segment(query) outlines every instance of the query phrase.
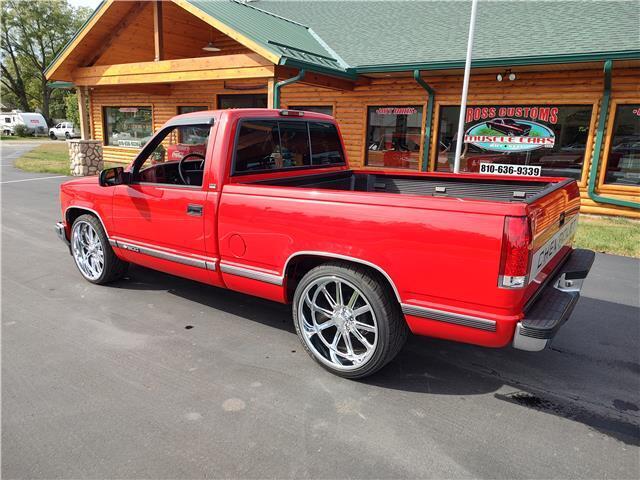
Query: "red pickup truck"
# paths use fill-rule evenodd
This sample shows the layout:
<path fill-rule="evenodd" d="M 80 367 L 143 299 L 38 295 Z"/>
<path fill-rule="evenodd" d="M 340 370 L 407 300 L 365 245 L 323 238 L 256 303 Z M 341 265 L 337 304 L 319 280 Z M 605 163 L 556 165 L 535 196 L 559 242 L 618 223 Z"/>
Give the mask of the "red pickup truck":
<path fill-rule="evenodd" d="M 316 113 L 281 110 L 249 109 L 189 113 L 173 118 L 160 129 L 129 166 L 106 169 L 97 177 L 80 178 L 61 184 L 61 220 L 56 227 L 59 237 L 66 242 L 81 274 L 91 283 L 102 284 L 121 278 L 130 263 L 292 305 L 294 324 L 303 346 L 314 359 L 331 372 L 350 378 L 362 378 L 380 369 L 398 353 L 409 332 L 490 347 L 512 346 L 529 351 L 542 350 L 572 311 L 595 255 L 590 251 L 572 249 L 571 244 L 577 225 L 580 198 L 576 180 L 550 177 L 523 178 L 352 169 L 348 165 L 338 127 L 332 117 Z M 163 153 L 179 142 L 193 143 L 190 136 L 205 144 L 205 153 L 188 153 L 179 160 L 165 159 Z"/>

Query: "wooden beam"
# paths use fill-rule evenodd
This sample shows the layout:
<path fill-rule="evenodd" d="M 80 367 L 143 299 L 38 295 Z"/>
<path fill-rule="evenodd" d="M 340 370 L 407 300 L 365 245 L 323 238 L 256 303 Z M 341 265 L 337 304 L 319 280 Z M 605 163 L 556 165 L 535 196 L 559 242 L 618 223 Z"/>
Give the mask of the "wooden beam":
<path fill-rule="evenodd" d="M 81 66 L 83 64 L 89 66 L 93 66 L 107 50 L 111 47 L 113 43 L 120 35 L 123 31 L 133 23 L 145 7 L 147 2 L 135 2 L 125 16 L 123 21 L 112 31 L 99 48 L 92 56 L 88 62 L 80 62 Z"/>
<path fill-rule="evenodd" d="M 163 73 L 188 72 L 234 68 L 238 69 L 268 66 L 274 69 L 272 64 L 257 54 L 245 54 L 223 55 L 152 62 L 144 62 L 76 68 L 73 72 L 74 81 L 92 77 L 126 76 L 153 73 Z"/>
<path fill-rule="evenodd" d="M 137 73 L 124 73 L 116 75 L 101 75 L 95 76 L 85 75 L 73 77 L 73 82 L 77 85 L 95 86 L 104 85 L 115 85 L 161 83 L 213 80 L 245 79 L 256 78 L 272 78 L 274 74 L 274 65 L 239 68 L 200 69 L 196 70 L 188 69 L 171 71 L 146 69 Z M 144 62 L 136 65 L 141 66 L 165 64 L 166 60 L 159 62 Z M 188 63 L 192 63 L 197 59 L 186 59 Z M 111 67 L 120 67 L 124 65 L 115 65 Z"/>
<path fill-rule="evenodd" d="M 269 78 L 267 84 L 267 96 L 268 94 L 267 103 L 267 108 L 271 108 L 270 109 L 274 108 L 274 93 L 275 79 L 273 78 Z"/>
<path fill-rule="evenodd" d="M 316 73 L 307 70 L 304 77 L 299 83 L 330 89 L 343 91 L 346 90 L 350 91 L 354 89 L 357 84 L 353 81 L 345 79 Z M 278 79 L 283 79 L 290 78 L 298 74 L 298 70 L 296 69 L 285 67 L 277 67 L 277 75 Z"/>
<path fill-rule="evenodd" d="M 89 113 L 87 106 L 88 94 L 88 87 L 79 87 L 76 90 L 78 104 L 81 135 L 81 140 L 87 140 L 91 138 L 90 124 L 90 120 Z"/>
<path fill-rule="evenodd" d="M 158 0 L 155 0 L 153 4 L 154 32 L 155 57 L 155 61 L 159 61 L 164 60 L 163 43 L 163 30 L 162 7 L 162 1 Z"/>

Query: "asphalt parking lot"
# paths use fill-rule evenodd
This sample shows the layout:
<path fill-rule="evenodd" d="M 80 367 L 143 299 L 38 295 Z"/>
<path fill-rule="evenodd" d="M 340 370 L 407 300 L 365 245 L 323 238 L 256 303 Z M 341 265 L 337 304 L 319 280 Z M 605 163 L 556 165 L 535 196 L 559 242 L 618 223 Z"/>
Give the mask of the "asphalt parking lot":
<path fill-rule="evenodd" d="M 322 370 L 303 351 L 294 332 L 287 307 L 135 267 L 126 279 L 105 288 L 84 282 L 52 227 L 59 218 L 57 187 L 65 178 L 21 172 L 10 165 L 26 145 L 3 142 L 0 174 L 2 213 L 2 478 L 620 478 L 640 478 L 640 261 L 599 254 L 572 318 L 561 330 L 550 349 L 539 353 L 490 349 L 414 337 L 391 365 L 364 382 L 345 381 Z"/>

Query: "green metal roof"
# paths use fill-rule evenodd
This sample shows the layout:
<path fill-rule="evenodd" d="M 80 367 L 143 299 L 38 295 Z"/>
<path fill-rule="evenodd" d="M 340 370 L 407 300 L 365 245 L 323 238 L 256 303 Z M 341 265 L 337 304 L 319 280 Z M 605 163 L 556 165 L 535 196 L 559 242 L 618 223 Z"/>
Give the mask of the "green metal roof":
<path fill-rule="evenodd" d="M 278 57 L 280 64 L 354 78 L 359 73 L 421 69 L 461 68 L 464 64 L 471 1 L 439 0 L 336 1 L 332 0 L 262 0 L 245 3 L 238 1 L 186 0 L 189 4 L 255 42 Z M 573 0 L 539 1 L 498 0 L 479 2 L 473 56 L 473 66 L 488 66 L 542 64 L 618 59 L 640 59 L 640 2 L 636 0 Z M 92 17 L 104 6 L 104 2 L 98 6 Z M 58 57 L 70 46 L 72 39 Z"/>
<path fill-rule="evenodd" d="M 465 58 L 470 10 L 470 1 L 300 1 L 261 0 L 253 3 L 262 9 L 308 25 L 357 72 L 400 70 L 410 67 L 437 68 L 455 68 L 463 66 Z M 479 3 L 473 54 L 474 65 L 481 66 L 536 63 L 555 63 L 575 61 L 587 61 L 606 58 L 640 58 L 640 4 L 637 0 L 623 1 L 524 1 L 483 1 Z"/>
<path fill-rule="evenodd" d="M 324 69 L 346 72 L 347 65 L 307 26 L 270 12 L 265 11 L 251 3 L 245 3 L 233 1 L 186 0 L 193 6 L 264 47 L 280 57 L 282 65 L 293 61 L 301 66 L 306 64 Z"/>

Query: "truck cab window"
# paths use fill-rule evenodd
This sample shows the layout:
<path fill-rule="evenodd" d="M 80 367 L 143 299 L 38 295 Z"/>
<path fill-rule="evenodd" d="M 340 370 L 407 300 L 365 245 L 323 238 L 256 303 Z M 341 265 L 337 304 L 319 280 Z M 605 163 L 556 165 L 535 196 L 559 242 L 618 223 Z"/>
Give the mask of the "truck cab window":
<path fill-rule="evenodd" d="M 316 165 L 333 164 L 345 164 L 345 158 L 343 153 L 339 135 L 335 124 L 316 122 L 309 122 L 309 130 L 311 143 L 312 157 L 312 164 Z"/>
<path fill-rule="evenodd" d="M 332 164 L 345 164 L 345 159 L 337 130 L 334 124 L 319 122 L 262 120 L 254 120 L 241 123 L 236 144 L 234 168 L 234 174 L 256 171 L 275 170 L 327 165 Z"/>
<path fill-rule="evenodd" d="M 176 127 L 168 130 L 162 135 L 151 140 L 158 145 L 144 158 L 137 159 L 134 177 L 138 182 L 197 186 L 202 186 L 205 158 L 209 137 L 210 129 L 209 125 L 191 125 Z"/>

